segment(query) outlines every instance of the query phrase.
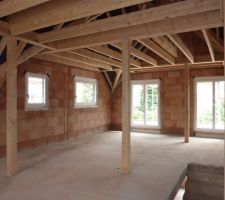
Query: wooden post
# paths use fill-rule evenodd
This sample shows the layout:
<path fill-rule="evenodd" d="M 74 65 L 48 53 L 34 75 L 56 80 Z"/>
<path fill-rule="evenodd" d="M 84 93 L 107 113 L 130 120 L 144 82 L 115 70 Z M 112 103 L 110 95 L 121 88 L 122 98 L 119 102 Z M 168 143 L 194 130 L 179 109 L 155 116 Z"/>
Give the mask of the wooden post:
<path fill-rule="evenodd" d="M 189 74 L 189 66 L 187 65 L 184 70 L 184 86 L 185 94 L 184 98 L 185 104 L 185 116 L 184 121 L 185 119 L 184 123 L 185 125 L 184 130 L 185 142 L 187 143 L 189 142 L 190 132 L 190 91 Z"/>
<path fill-rule="evenodd" d="M 130 92 L 130 57 L 131 41 L 128 39 L 124 39 L 122 42 L 122 92 L 122 171 L 125 173 L 129 173 L 130 169 L 130 108 L 131 97 Z"/>
<path fill-rule="evenodd" d="M 7 41 L 7 90 L 6 117 L 6 140 L 7 138 L 6 147 L 6 165 L 7 175 L 10 176 L 14 175 L 16 172 L 17 167 L 16 163 L 17 157 L 17 66 L 16 64 L 18 56 L 17 47 L 17 42 L 16 38 L 8 36 Z"/>

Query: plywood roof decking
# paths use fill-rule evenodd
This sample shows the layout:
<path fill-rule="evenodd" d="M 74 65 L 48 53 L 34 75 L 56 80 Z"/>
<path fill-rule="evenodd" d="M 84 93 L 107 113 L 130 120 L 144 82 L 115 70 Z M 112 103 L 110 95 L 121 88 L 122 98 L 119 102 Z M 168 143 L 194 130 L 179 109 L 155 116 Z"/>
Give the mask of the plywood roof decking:
<path fill-rule="evenodd" d="M 67 65 L 82 67 L 91 70 L 109 70 L 116 71 L 122 68 L 122 59 L 120 48 L 120 42 L 122 37 L 129 37 L 134 40 L 131 52 L 131 68 L 132 72 L 144 71 L 146 69 L 172 68 L 186 64 L 219 63 L 223 58 L 223 37 L 222 20 L 220 16 L 221 8 L 218 0 L 187 0 L 183 1 L 175 0 L 128 0 L 122 1 L 108 0 L 107 3 L 95 0 L 82 0 L 78 1 L 64 0 L 57 1 L 49 0 L 36 0 L 31 3 L 27 3 L 23 0 L 17 1 L 0 2 L 0 15 L 0 34 L 2 37 L 0 40 L 0 59 L 1 61 L 0 72 L 5 73 L 5 43 L 7 35 L 12 34 L 20 41 L 20 55 L 18 64 L 34 56 L 40 59 L 63 63 Z M 2 73 L 0 77 L 6 77 Z M 1 80 L 0 83 L 5 82 Z"/>

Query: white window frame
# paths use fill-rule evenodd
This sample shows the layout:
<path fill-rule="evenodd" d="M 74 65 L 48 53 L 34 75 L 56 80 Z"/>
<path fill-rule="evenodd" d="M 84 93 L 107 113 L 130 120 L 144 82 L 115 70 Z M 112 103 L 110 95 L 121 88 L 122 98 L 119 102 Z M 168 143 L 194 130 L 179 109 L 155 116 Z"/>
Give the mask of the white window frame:
<path fill-rule="evenodd" d="M 75 76 L 74 79 L 74 108 L 80 108 L 97 107 L 98 105 L 98 83 L 97 79 L 93 78 L 89 78 L 80 76 Z M 77 103 L 76 100 L 77 96 L 76 91 L 76 82 L 80 82 L 85 83 L 95 84 L 95 90 L 94 95 L 95 95 L 94 99 L 95 97 L 95 102 L 89 103 Z"/>
<path fill-rule="evenodd" d="M 207 77 L 198 77 L 194 78 L 194 97 L 195 95 L 194 104 L 194 131 L 197 132 L 204 132 L 208 133 L 209 132 L 220 133 L 224 133 L 224 130 L 215 129 L 215 81 L 224 81 L 224 77 L 222 76 L 209 76 Z M 213 128 L 211 129 L 197 128 L 197 83 L 199 83 L 200 82 L 212 82 L 212 92 L 213 104 L 212 102 L 213 110 Z"/>
<path fill-rule="evenodd" d="M 160 109 L 161 105 L 160 100 L 160 79 L 151 79 L 149 80 L 132 80 L 131 83 L 131 114 L 131 119 L 130 117 L 131 123 L 131 128 L 143 128 L 156 129 L 160 129 L 161 127 L 161 122 Z M 158 84 L 158 126 L 145 125 L 146 123 L 146 114 L 144 111 L 144 125 L 141 125 L 133 124 L 132 118 L 133 112 L 132 114 L 133 102 L 132 95 L 133 91 L 133 87 L 132 86 L 136 84 L 140 84 L 144 85 L 144 101 L 146 101 L 145 95 L 146 97 L 146 91 L 145 86 L 149 84 Z"/>
<path fill-rule="evenodd" d="M 44 110 L 48 110 L 49 103 L 48 96 L 48 92 L 49 78 L 46 74 L 42 74 L 27 72 L 25 75 L 25 111 L 33 111 Z M 28 79 L 29 77 L 40 78 L 45 79 L 45 95 L 46 99 L 45 103 L 38 104 L 30 103 L 28 101 L 29 96 L 28 93 Z"/>

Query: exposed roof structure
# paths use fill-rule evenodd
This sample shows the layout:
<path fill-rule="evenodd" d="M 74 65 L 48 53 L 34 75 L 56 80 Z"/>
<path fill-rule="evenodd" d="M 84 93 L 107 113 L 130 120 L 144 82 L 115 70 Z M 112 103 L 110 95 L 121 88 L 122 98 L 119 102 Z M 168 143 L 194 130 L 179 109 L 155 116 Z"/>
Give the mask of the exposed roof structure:
<path fill-rule="evenodd" d="M 122 58 L 121 51 L 121 39 L 128 37 L 132 39 L 131 60 L 131 72 L 137 72 L 182 67 L 188 64 L 191 66 L 201 66 L 205 63 L 212 65 L 219 65 L 223 59 L 223 34 L 220 4 L 218 0 L 191 0 L 187 1 L 171 0 L 109 0 L 105 1 L 95 0 L 78 0 L 74 1 L 68 0 L 45 0 L 25 1 L 27 0 L 13 1 L 0 1 L 0 33 L 1 37 L 0 44 L 1 61 L 0 72 L 0 84 L 2 85 L 5 80 L 5 75 L 6 39 L 8 35 L 13 35 L 18 39 L 19 55 L 18 64 L 23 62 L 32 57 L 44 60 L 56 62 L 87 69 L 89 70 L 102 71 L 109 77 L 107 73 L 113 71 L 110 76 L 120 78 Z M 108 80 L 112 82 L 110 78 Z"/>

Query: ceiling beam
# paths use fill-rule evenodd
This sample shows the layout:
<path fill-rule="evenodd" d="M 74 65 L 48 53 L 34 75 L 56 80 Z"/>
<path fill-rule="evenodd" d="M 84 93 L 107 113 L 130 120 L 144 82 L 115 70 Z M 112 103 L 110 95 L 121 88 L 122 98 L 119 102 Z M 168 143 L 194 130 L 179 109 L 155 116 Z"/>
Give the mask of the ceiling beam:
<path fill-rule="evenodd" d="M 120 53 L 109 48 L 105 46 L 97 46 L 96 47 L 92 47 L 88 48 L 94 51 L 110 57 L 120 61 L 122 61 L 122 57 L 121 53 Z M 132 58 L 131 57 L 131 62 L 130 60 L 131 65 L 135 66 L 135 67 L 139 68 L 141 67 L 141 63 L 139 61 Z"/>
<path fill-rule="evenodd" d="M 111 65 L 115 66 L 116 67 L 121 68 L 121 62 L 117 60 L 115 60 L 111 58 L 104 56 L 100 54 L 87 49 L 81 49 L 72 51 L 74 53 L 78 55 L 80 55 L 84 57 L 85 57 L 98 61 Z"/>
<path fill-rule="evenodd" d="M 72 60 L 78 61 L 78 62 L 86 64 L 100 68 L 102 68 L 108 70 L 112 70 L 112 69 L 111 65 L 103 63 L 104 62 L 95 61 L 97 60 L 92 59 L 82 56 L 69 52 L 63 52 L 54 54 L 56 56 L 61 57 Z"/>
<path fill-rule="evenodd" d="M 178 53 L 177 49 L 169 40 L 169 39 L 164 36 L 161 36 L 157 37 L 153 37 L 152 40 L 164 49 L 174 57 L 176 58 L 178 57 Z"/>
<path fill-rule="evenodd" d="M 142 3 L 148 0 L 106 0 L 108 1 L 102 0 L 76 0 L 78 1 L 70 0 L 58 0 L 56 1 L 52 1 L 48 2 L 43 5 L 36 6 L 32 8 L 22 11 L 24 12 L 17 13 L 11 16 L 10 16 L 9 20 L 11 25 L 12 35 L 16 35 L 27 32 L 57 24 L 93 15 L 112 10 L 137 4 Z"/>
<path fill-rule="evenodd" d="M 187 58 L 191 63 L 194 63 L 194 57 L 190 50 L 182 40 L 177 34 L 172 34 L 174 35 L 167 35 L 168 38 L 178 47 Z"/>
<path fill-rule="evenodd" d="M 174 57 L 173 57 L 163 49 L 150 39 L 141 39 L 143 40 L 138 40 L 138 42 L 142 44 L 149 49 L 159 56 L 167 61 L 171 64 L 175 64 L 175 60 Z"/>
<path fill-rule="evenodd" d="M 45 54 L 47 55 L 38 55 L 34 57 L 41 60 L 49 61 L 50 62 L 54 62 L 66 65 L 75 67 L 84 69 L 89 70 L 95 71 L 99 71 L 100 70 L 96 67 L 91 65 L 86 64 L 73 60 L 57 56 L 58 55 L 51 55 Z"/>
<path fill-rule="evenodd" d="M 210 56 L 213 62 L 215 62 L 215 56 L 214 49 L 213 49 L 211 41 L 207 30 L 205 28 L 204 30 L 203 28 L 202 33 L 204 37 L 210 54 Z"/>
<path fill-rule="evenodd" d="M 76 49 L 97 46 L 121 41 L 123 37 L 128 37 L 134 40 L 137 39 L 141 39 L 155 37 L 164 35 L 184 32 L 195 31 L 201 29 L 206 29 L 211 28 L 218 27 L 222 26 L 222 19 L 221 21 L 219 10 L 217 11 L 212 11 L 195 14 L 192 15 L 182 16 L 176 18 L 166 19 L 159 21 L 149 23 L 140 25 L 102 32 L 74 38 L 67 39 L 50 43 L 49 44 L 54 48 L 59 49 L 56 51 L 63 51 Z"/>
<path fill-rule="evenodd" d="M 214 10 L 219 10 L 219 5 L 218 0 L 187 0 L 189 1 L 184 1 L 157 7 L 139 11 L 131 13 L 124 14 L 119 16 L 111 17 L 86 24 L 82 24 L 74 26 L 64 28 L 60 30 L 39 34 L 37 38 L 39 42 L 44 43 L 75 37 L 106 31 L 127 27 L 161 20 L 181 16 L 197 13 L 209 11 Z"/>
<path fill-rule="evenodd" d="M 132 55 L 146 62 L 155 66 L 157 66 L 157 60 L 148 55 L 133 47 L 131 47 L 130 51 L 131 55 Z M 118 44 L 110 44 L 113 46 L 121 50 L 122 50 L 122 45 L 117 43 Z"/>
<path fill-rule="evenodd" d="M 2 0 L 4 1 L 0 1 L 0 18 L 6 16 L 23 10 L 40 4 L 43 3 L 50 1 L 48 0 L 16 0 Z"/>

